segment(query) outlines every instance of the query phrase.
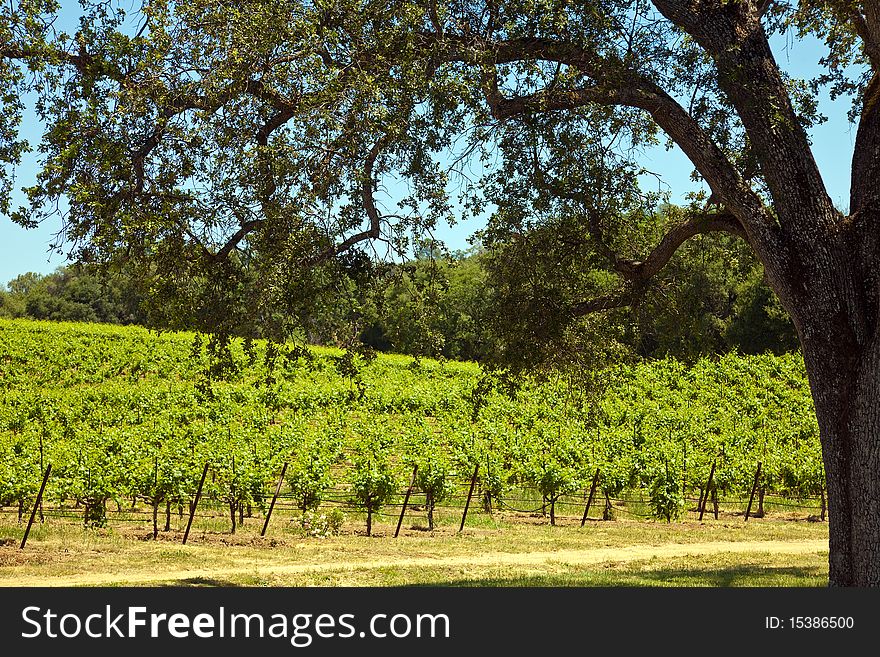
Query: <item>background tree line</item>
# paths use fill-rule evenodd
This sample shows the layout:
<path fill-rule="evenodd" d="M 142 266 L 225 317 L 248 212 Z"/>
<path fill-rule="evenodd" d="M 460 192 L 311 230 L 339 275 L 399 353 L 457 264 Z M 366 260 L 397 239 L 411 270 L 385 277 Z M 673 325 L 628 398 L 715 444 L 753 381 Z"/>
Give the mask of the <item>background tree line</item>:
<path fill-rule="evenodd" d="M 617 309 L 573 323 L 554 309 L 564 307 L 565 288 L 573 286 L 575 274 L 559 259 L 554 259 L 552 245 L 541 245 L 551 257 L 534 259 L 535 244 L 491 235 L 491 228 L 481 235 L 489 245 L 448 253 L 426 248 L 410 261 L 378 267 L 355 254 L 342 263 L 343 276 L 334 278 L 332 289 L 319 291 L 300 305 L 299 338 L 314 344 L 348 347 L 359 344 L 381 351 L 419 356 L 527 365 L 548 360 L 548 354 L 535 353 L 540 344 L 549 344 L 559 354 L 579 353 L 577 342 L 613 342 L 630 356 L 653 358 L 672 356 L 688 363 L 706 354 L 784 352 L 798 349 L 794 327 L 764 279 L 763 270 L 743 244 L 726 235 L 698 236 L 682 248 L 636 307 Z M 48 320 L 136 324 L 155 328 L 200 329 L 198 316 L 168 313 L 173 304 L 152 305 L 133 273 L 122 268 L 111 275 L 83 265 L 70 265 L 47 275 L 25 273 L 10 281 L 0 295 L 0 316 Z M 233 321 L 228 327 L 230 334 L 248 337 L 269 337 L 271 321 L 261 323 L 260 318 L 283 313 L 282 309 L 264 308 L 254 313 L 252 292 L 245 281 L 238 295 L 224 297 L 225 311 Z M 570 349 L 559 349 L 560 341 L 571 341 Z"/>
<path fill-rule="evenodd" d="M 114 324 L 148 324 L 148 319 L 141 307 L 142 299 L 133 288 L 129 281 L 121 277 L 106 279 L 86 267 L 71 265 L 57 268 L 52 274 L 44 275 L 33 272 L 23 273 L 7 283 L 6 290 L 0 290 L 0 317 L 60 321 L 109 323 Z"/>

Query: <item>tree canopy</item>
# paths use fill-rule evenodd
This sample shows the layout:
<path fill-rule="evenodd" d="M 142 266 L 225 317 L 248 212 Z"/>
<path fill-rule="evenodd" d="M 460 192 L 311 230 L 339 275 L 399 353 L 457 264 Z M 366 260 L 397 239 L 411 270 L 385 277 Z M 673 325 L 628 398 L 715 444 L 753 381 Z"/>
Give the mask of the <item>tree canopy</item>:
<path fill-rule="evenodd" d="M 495 206 L 487 236 L 491 244 L 510 243 L 532 228 L 543 228 L 546 244 L 536 254 L 559 251 L 591 275 L 580 278 L 570 315 L 633 302 L 680 244 L 697 233 L 724 231 L 742 236 L 774 223 L 764 162 L 725 83 L 750 75 L 740 63 L 718 73 L 718 56 L 693 29 L 688 13 L 710 12 L 710 4 L 630 2 L 232 2 L 148 2 L 130 12 L 105 2 L 86 3 L 78 24 L 62 31 L 55 2 L 17 2 L 2 8 L 0 75 L 9 86 L 2 105 L 5 122 L 0 159 L 13 166 L 25 150 L 14 127 L 27 97 L 47 128 L 40 145 L 42 167 L 22 209 L 9 208 L 12 169 L 4 168 L 0 199 L 16 221 L 27 226 L 59 213 L 69 253 L 80 261 L 141 267 L 157 291 L 200 307 L 214 323 L 222 323 L 229 289 L 258 288 L 260 300 L 291 309 L 333 288 L 341 254 L 354 248 L 376 255 L 407 255 L 442 221 L 459 221 L 458 211 L 481 213 Z M 751 20 L 767 35 L 787 30 L 820 35 L 830 47 L 824 74 L 810 83 L 778 75 L 776 121 L 806 146 L 803 130 L 817 121 L 816 94 L 820 84 L 830 84 L 835 93 L 861 93 L 869 68 L 853 11 L 827 3 L 719 2 L 719 21 Z M 661 196 L 639 186 L 641 148 L 667 138 L 683 149 L 722 204 L 706 206 L 702 197 L 674 225 L 651 219 Z M 733 217 L 747 212 L 762 219 L 752 227 Z M 852 81 L 844 76 L 854 67 L 865 75 Z M 718 36 L 737 44 L 737 34 Z"/>

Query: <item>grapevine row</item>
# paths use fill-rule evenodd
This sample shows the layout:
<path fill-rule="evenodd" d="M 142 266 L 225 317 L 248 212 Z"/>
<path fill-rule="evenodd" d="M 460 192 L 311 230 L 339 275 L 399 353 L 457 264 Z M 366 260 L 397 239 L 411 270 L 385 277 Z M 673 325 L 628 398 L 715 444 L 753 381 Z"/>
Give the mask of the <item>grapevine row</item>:
<path fill-rule="evenodd" d="M 760 494 L 779 494 L 801 499 L 822 494 L 824 478 L 816 423 L 800 357 L 793 355 L 705 359 L 691 367 L 669 360 L 607 370 L 590 396 L 564 381 L 528 381 L 513 394 L 492 383 L 474 363 L 445 362 L 238 340 L 218 345 L 194 334 L 155 334 L 142 329 L 0 320 L 0 506 L 26 507 L 34 497 L 47 463 L 54 469 L 45 494 L 48 502 L 82 504 L 88 524 L 102 524 L 109 500 L 138 500 L 154 509 L 191 504 L 205 462 L 211 465 L 204 498 L 227 508 L 232 529 L 244 506 L 264 507 L 284 463 L 288 464 L 283 488 L 303 511 L 320 508 L 326 491 L 341 487 L 369 515 L 381 509 L 417 471 L 416 485 L 430 508 L 450 496 L 455 481 L 469 478 L 476 468 L 480 493 L 501 503 L 515 489 L 532 489 L 552 508 L 559 499 L 589 488 L 596 471 L 601 471 L 598 496 L 614 498 L 631 489 L 649 489 L 655 515 L 670 520 L 680 515 L 687 497 L 702 497 L 706 474 L 714 462 L 713 489 L 723 495 L 749 495 L 756 462 L 762 462 Z"/>

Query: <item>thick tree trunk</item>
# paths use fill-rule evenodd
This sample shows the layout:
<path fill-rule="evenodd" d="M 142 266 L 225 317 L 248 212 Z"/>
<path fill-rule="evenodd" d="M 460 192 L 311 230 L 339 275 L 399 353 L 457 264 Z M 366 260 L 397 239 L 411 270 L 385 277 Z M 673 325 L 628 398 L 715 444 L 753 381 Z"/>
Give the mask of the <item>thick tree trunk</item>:
<path fill-rule="evenodd" d="M 825 340 L 805 340 L 804 354 L 819 425 L 826 476 L 829 530 L 829 583 L 833 586 L 880 586 L 880 350 L 877 339 L 869 339 L 865 347 L 855 348 L 853 337 L 829 332 Z"/>
<path fill-rule="evenodd" d="M 824 459 L 828 484 L 828 506 L 830 561 L 830 584 L 845 586 L 880 586 L 880 486 L 878 480 L 880 461 L 878 454 L 880 431 L 880 392 L 875 382 L 868 386 L 858 386 L 848 421 L 832 429 L 826 429 L 823 444 Z M 829 420 L 820 418 L 820 426 L 830 424 Z M 880 371 L 874 368 L 874 378 L 880 376 Z"/>

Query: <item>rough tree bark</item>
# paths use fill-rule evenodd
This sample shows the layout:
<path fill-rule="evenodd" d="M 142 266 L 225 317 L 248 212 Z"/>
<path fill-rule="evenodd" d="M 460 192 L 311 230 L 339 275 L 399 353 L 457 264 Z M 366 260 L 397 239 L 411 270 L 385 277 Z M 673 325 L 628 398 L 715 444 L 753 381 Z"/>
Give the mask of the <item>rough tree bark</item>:
<path fill-rule="evenodd" d="M 804 344 L 804 355 L 820 428 L 827 485 L 830 561 L 830 581 L 833 586 L 875 586 L 880 585 L 880 452 L 880 359 L 876 336 L 862 349 L 845 339 L 836 344 L 835 337 L 843 338 L 840 324 L 827 322 L 821 327 L 822 319 L 818 317 L 810 322 L 817 338 Z M 851 321 L 855 318 L 843 315 L 843 319 Z"/>

